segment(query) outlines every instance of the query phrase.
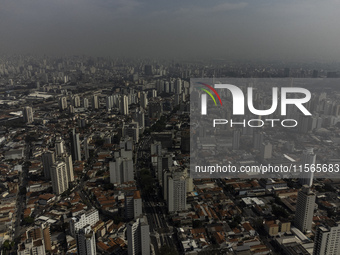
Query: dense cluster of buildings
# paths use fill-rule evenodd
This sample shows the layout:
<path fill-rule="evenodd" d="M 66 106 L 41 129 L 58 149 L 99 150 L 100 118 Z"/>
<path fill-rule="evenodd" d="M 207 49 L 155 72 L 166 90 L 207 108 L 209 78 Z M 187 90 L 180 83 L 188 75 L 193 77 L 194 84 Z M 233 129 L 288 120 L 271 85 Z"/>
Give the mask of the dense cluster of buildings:
<path fill-rule="evenodd" d="M 269 67 L 257 66 L 243 66 L 237 63 L 178 63 L 162 61 L 140 61 L 97 59 L 82 57 L 56 58 L 29 58 L 18 56 L 0 64 L 0 82 L 1 88 L 0 166 L 2 183 L 0 187 L 0 239 L 3 249 L 23 254 L 121 254 L 136 255 L 162 254 L 165 248 L 179 254 L 199 254 L 203 252 L 220 252 L 224 254 L 339 254 L 339 199 L 340 183 L 335 179 L 315 179 L 311 173 L 292 179 L 262 178 L 253 175 L 251 179 L 219 178 L 193 178 L 190 174 L 190 127 L 189 78 L 210 76 L 307 77 L 328 77 L 333 70 L 296 68 L 286 69 L 279 65 Z M 325 90 L 312 103 L 320 115 L 310 120 L 301 120 L 302 124 L 291 137 L 282 129 L 272 131 L 265 127 L 256 133 L 247 128 L 234 130 L 226 128 L 227 142 L 225 148 L 229 161 L 236 164 L 297 162 L 301 164 L 339 162 L 340 131 L 337 124 L 339 117 L 339 95 Z M 210 133 L 200 144 L 208 157 L 210 139 L 214 139 Z"/>

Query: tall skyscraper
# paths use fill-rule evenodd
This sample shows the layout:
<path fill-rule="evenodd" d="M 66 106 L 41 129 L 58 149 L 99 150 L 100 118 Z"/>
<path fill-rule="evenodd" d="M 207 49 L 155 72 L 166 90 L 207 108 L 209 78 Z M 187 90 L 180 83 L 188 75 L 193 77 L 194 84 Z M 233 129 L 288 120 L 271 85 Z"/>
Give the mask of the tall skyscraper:
<path fill-rule="evenodd" d="M 157 178 L 160 185 L 163 186 L 163 160 L 162 156 L 156 156 L 157 158 L 157 169 L 156 167 L 157 173 Z"/>
<path fill-rule="evenodd" d="M 316 234 L 314 240 L 314 244 L 313 255 L 339 255 L 340 253 L 340 224 L 339 222 L 337 223 L 331 220 L 328 220 L 323 226 L 319 226 L 317 229 Z"/>
<path fill-rule="evenodd" d="M 86 110 L 89 106 L 89 100 L 86 98 L 84 98 L 83 101 L 83 106 Z"/>
<path fill-rule="evenodd" d="M 67 154 L 68 153 L 64 153 L 61 157 L 60 159 L 64 162 L 65 162 L 66 166 L 66 167 L 68 182 L 73 182 L 74 180 L 74 173 L 73 169 L 72 156 Z"/>
<path fill-rule="evenodd" d="M 33 112 L 32 107 L 26 106 L 28 107 L 24 107 L 23 112 L 23 119 L 26 124 L 28 124 L 32 123 L 34 119 L 33 116 Z"/>
<path fill-rule="evenodd" d="M 97 254 L 96 251 L 96 245 L 95 234 L 90 225 L 88 225 L 83 228 L 78 230 L 76 235 L 77 245 L 77 254 L 82 255 L 93 255 Z"/>
<path fill-rule="evenodd" d="M 179 105 L 181 102 L 182 98 L 180 94 L 175 94 L 174 96 L 175 100 L 174 105 Z"/>
<path fill-rule="evenodd" d="M 59 135 L 56 139 L 55 144 L 55 148 L 56 156 L 60 156 L 64 154 L 64 141 Z"/>
<path fill-rule="evenodd" d="M 309 149 L 303 151 L 302 157 L 301 160 L 301 164 L 303 168 L 307 165 L 309 169 L 312 165 L 315 165 L 316 158 L 316 154 L 313 152 L 313 148 L 309 148 Z M 313 184 L 314 172 L 310 171 L 308 172 L 302 172 L 299 180 L 301 185 L 308 185 L 310 188 Z"/>
<path fill-rule="evenodd" d="M 124 200 L 125 206 L 125 218 L 128 219 L 136 219 L 142 215 L 142 201 L 140 191 L 130 191 L 132 192 L 125 193 Z"/>
<path fill-rule="evenodd" d="M 43 234 L 44 245 L 46 250 L 49 251 L 53 250 L 52 249 L 51 240 L 50 228 L 49 223 L 43 223 L 41 226 L 41 227 Z"/>
<path fill-rule="evenodd" d="M 110 162 L 109 164 L 110 178 L 110 182 L 113 183 L 122 183 L 132 181 L 134 180 L 134 174 L 133 163 L 132 159 L 128 159 L 119 157 L 115 159 L 115 162 Z"/>
<path fill-rule="evenodd" d="M 128 251 L 128 255 L 150 255 L 150 235 L 149 226 L 147 222 L 147 218 L 145 217 L 141 217 L 137 219 L 137 220 L 129 222 L 127 225 L 127 229 Z"/>
<path fill-rule="evenodd" d="M 97 95 L 93 95 L 92 98 L 92 109 L 95 110 L 99 109 L 99 105 L 98 96 Z"/>
<path fill-rule="evenodd" d="M 153 89 L 151 91 L 151 96 L 153 97 L 157 97 L 157 90 Z"/>
<path fill-rule="evenodd" d="M 84 139 L 84 146 L 85 160 L 88 160 L 89 158 L 89 139 L 90 138 L 86 137 Z"/>
<path fill-rule="evenodd" d="M 260 150 L 261 151 L 261 155 L 262 159 L 270 159 L 272 156 L 272 144 L 268 142 L 266 143 L 262 143 Z"/>
<path fill-rule="evenodd" d="M 167 81 L 165 81 L 164 85 L 164 89 L 166 93 L 170 93 L 171 89 L 171 84 Z"/>
<path fill-rule="evenodd" d="M 164 81 L 162 80 L 157 80 L 156 83 L 156 88 L 158 93 L 161 94 L 164 90 Z"/>
<path fill-rule="evenodd" d="M 182 92 L 182 82 L 180 78 L 177 78 L 175 82 L 175 87 L 174 91 L 175 90 L 174 92 L 177 94 L 181 94 Z"/>
<path fill-rule="evenodd" d="M 75 95 L 77 96 L 74 96 L 72 102 L 74 107 L 76 108 L 80 107 L 80 100 L 79 96 Z"/>
<path fill-rule="evenodd" d="M 186 195 L 187 191 L 186 178 L 182 170 L 179 169 L 174 171 L 172 170 L 165 172 L 163 177 L 164 179 L 164 184 L 163 188 L 165 196 L 165 200 L 167 201 L 168 212 L 174 212 L 186 210 L 187 206 L 186 205 Z"/>
<path fill-rule="evenodd" d="M 169 153 L 164 154 L 158 158 L 157 167 L 158 165 L 157 171 L 157 175 L 160 185 L 164 187 L 167 183 L 166 184 L 166 179 L 164 179 L 164 170 L 168 171 L 173 164 L 173 155 Z M 165 201 L 167 198 L 168 197 L 164 197 Z"/>
<path fill-rule="evenodd" d="M 68 184 L 68 180 L 66 163 L 61 161 L 58 161 L 52 166 L 51 171 L 51 176 L 53 192 L 58 195 L 62 194 L 63 192 L 67 190 L 69 186 Z"/>
<path fill-rule="evenodd" d="M 44 177 L 49 180 L 50 178 L 51 180 L 51 169 L 55 162 L 55 156 L 53 152 L 51 151 L 46 151 L 42 156 L 43 169 L 44 173 Z"/>
<path fill-rule="evenodd" d="M 143 109 L 139 110 L 138 107 L 134 113 L 133 113 L 132 117 L 134 122 L 137 122 L 139 127 L 139 132 L 141 135 L 144 131 L 145 125 L 145 116 L 144 111 Z"/>
<path fill-rule="evenodd" d="M 73 160 L 78 161 L 82 160 L 81 159 L 81 150 L 80 145 L 79 134 L 77 133 L 75 133 L 75 129 L 73 127 L 72 132 L 70 132 L 71 150 Z"/>
<path fill-rule="evenodd" d="M 304 185 L 300 191 L 298 193 L 295 216 L 295 225 L 299 230 L 303 232 L 307 232 L 311 231 L 312 225 L 313 216 L 315 204 L 315 200 L 316 196 L 315 193 L 313 193 L 308 185 Z"/>
<path fill-rule="evenodd" d="M 146 109 L 148 103 L 147 94 L 143 91 L 142 93 L 141 91 L 140 98 L 140 106 L 144 109 Z"/>
<path fill-rule="evenodd" d="M 114 105 L 113 96 L 107 96 L 106 99 L 106 110 L 109 111 L 113 108 Z"/>
<path fill-rule="evenodd" d="M 120 104 L 119 108 L 120 110 L 120 114 L 124 115 L 128 115 L 129 113 L 128 104 L 129 106 L 128 101 L 128 97 L 126 95 L 122 95 L 120 99 Z"/>
<path fill-rule="evenodd" d="M 62 111 L 66 109 L 67 107 L 67 99 L 66 97 L 62 97 L 60 98 L 59 99 L 59 107 L 60 111 Z"/>

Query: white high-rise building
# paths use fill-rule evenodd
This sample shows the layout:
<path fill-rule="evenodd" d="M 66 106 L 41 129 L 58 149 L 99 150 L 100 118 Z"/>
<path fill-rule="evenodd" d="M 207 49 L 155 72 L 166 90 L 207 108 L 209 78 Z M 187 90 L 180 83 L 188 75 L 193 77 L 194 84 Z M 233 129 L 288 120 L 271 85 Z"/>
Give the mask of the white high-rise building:
<path fill-rule="evenodd" d="M 74 173 L 73 169 L 72 156 L 67 154 L 68 153 L 64 153 L 61 157 L 61 160 L 65 162 L 66 166 L 68 181 L 69 182 L 73 182 L 74 180 Z"/>
<path fill-rule="evenodd" d="M 129 159 L 119 157 L 115 159 L 115 162 L 109 162 L 110 180 L 111 183 L 118 183 L 118 184 L 126 182 L 133 181 L 134 179 L 134 172 L 133 163 L 132 159 Z"/>
<path fill-rule="evenodd" d="M 76 231 L 80 229 L 85 227 L 87 225 L 93 226 L 95 224 L 99 221 L 99 215 L 98 210 L 97 210 L 93 208 L 93 209 L 90 210 L 78 215 L 74 217 L 70 220 L 70 231 L 71 235 L 75 237 Z"/>
<path fill-rule="evenodd" d="M 166 93 L 170 93 L 171 87 L 170 83 L 167 81 L 165 81 L 164 85 L 164 89 Z"/>
<path fill-rule="evenodd" d="M 64 148 L 64 141 L 59 135 L 56 139 L 55 143 L 55 147 L 56 155 L 59 156 L 63 155 L 65 151 Z"/>
<path fill-rule="evenodd" d="M 33 112 L 32 107 L 26 106 L 28 107 L 24 107 L 23 112 L 23 119 L 26 124 L 28 124 L 32 123 L 34 119 L 33 116 Z"/>
<path fill-rule="evenodd" d="M 55 162 L 55 156 L 53 152 L 51 151 L 46 151 L 42 156 L 43 169 L 44 173 L 44 177 L 49 180 L 50 178 L 51 180 L 51 169 L 53 165 Z"/>
<path fill-rule="evenodd" d="M 79 96 L 74 96 L 73 99 L 73 106 L 76 108 L 80 107 L 80 100 Z"/>
<path fill-rule="evenodd" d="M 114 105 L 113 96 L 107 96 L 106 99 L 106 110 L 109 111 L 113 108 Z"/>
<path fill-rule="evenodd" d="M 301 160 L 301 164 L 304 170 L 305 165 L 306 166 L 308 166 L 308 170 L 309 168 L 310 170 L 311 166 L 315 165 L 316 158 L 316 154 L 313 152 L 313 148 L 309 148 L 309 149 L 303 151 L 302 157 Z M 310 171 L 308 172 L 302 172 L 300 176 L 299 182 L 303 185 L 308 185 L 310 188 L 313 184 L 314 172 Z"/>
<path fill-rule="evenodd" d="M 119 108 L 120 110 L 120 114 L 124 115 L 128 115 L 129 113 L 128 105 L 129 105 L 128 101 L 128 97 L 126 95 L 122 95 L 120 99 L 120 104 Z"/>
<path fill-rule="evenodd" d="M 63 97 L 59 98 L 59 109 L 62 111 L 66 109 L 67 107 L 67 99 L 66 97 Z"/>
<path fill-rule="evenodd" d="M 83 101 L 83 107 L 86 109 L 88 109 L 89 105 L 89 100 L 86 98 L 84 98 Z"/>
<path fill-rule="evenodd" d="M 325 225 L 326 226 L 319 226 L 316 232 L 316 234 L 314 240 L 314 244 L 313 255 L 340 255 L 340 223 L 336 223 L 332 220 L 328 220 Z"/>
<path fill-rule="evenodd" d="M 98 97 L 99 96 L 96 95 L 92 96 L 92 109 L 95 110 L 99 109 L 99 104 Z"/>
<path fill-rule="evenodd" d="M 171 173 L 167 174 L 164 175 L 166 183 L 163 188 L 166 189 L 166 198 L 168 210 L 170 212 L 176 212 L 186 210 L 187 207 L 186 202 L 187 185 L 186 180 L 186 176 L 184 175 L 182 171 L 172 171 Z"/>
<path fill-rule="evenodd" d="M 272 156 L 272 144 L 268 142 L 266 143 L 262 143 L 260 150 L 262 159 L 270 159 Z"/>
<path fill-rule="evenodd" d="M 125 207 L 124 205 L 125 213 L 125 218 L 128 219 L 136 219 L 142 215 L 142 200 L 141 196 L 140 191 L 130 191 L 132 192 L 125 193 L 124 199 Z"/>
<path fill-rule="evenodd" d="M 150 255 L 150 232 L 146 217 L 141 217 L 137 219 L 137 220 L 129 222 L 127 225 L 127 230 L 128 250 L 128 255 Z"/>
<path fill-rule="evenodd" d="M 176 78 L 175 85 L 175 91 L 173 91 L 177 94 L 181 94 L 182 92 L 182 82 L 180 78 L 178 78 L 177 80 Z"/>
<path fill-rule="evenodd" d="M 66 163 L 61 161 L 57 161 L 51 168 L 51 177 L 53 192 L 58 195 L 62 194 L 63 192 L 67 190 L 69 186 L 68 182 L 67 169 Z"/>
<path fill-rule="evenodd" d="M 96 251 L 96 245 L 95 234 L 90 225 L 88 225 L 83 228 L 79 229 L 76 234 L 77 246 L 77 254 L 82 255 L 93 255 L 97 254 Z"/>
<path fill-rule="evenodd" d="M 153 89 L 151 91 L 151 96 L 153 97 L 157 97 L 157 90 Z"/>
<path fill-rule="evenodd" d="M 299 230 L 303 232 L 307 232 L 311 231 L 312 227 L 313 216 L 315 204 L 315 200 L 316 196 L 315 193 L 313 193 L 308 185 L 304 185 L 302 188 L 298 193 L 295 216 L 295 225 Z"/>

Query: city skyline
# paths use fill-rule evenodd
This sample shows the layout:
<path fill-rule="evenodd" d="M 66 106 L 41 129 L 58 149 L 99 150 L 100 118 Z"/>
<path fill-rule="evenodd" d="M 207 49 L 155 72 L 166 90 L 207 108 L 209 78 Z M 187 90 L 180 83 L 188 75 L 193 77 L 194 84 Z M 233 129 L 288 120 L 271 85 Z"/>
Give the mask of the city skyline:
<path fill-rule="evenodd" d="M 159 255 L 247 254 L 288 255 L 340 255 L 340 144 L 340 54 L 338 50 L 340 36 L 338 32 L 340 2 L 335 0 L 324 2 L 313 0 L 286 1 L 252 0 L 201 0 L 171 1 L 139 0 L 44 0 L 18 1 L 3 0 L 0 6 L 0 130 L 0 246 L 2 254 Z"/>

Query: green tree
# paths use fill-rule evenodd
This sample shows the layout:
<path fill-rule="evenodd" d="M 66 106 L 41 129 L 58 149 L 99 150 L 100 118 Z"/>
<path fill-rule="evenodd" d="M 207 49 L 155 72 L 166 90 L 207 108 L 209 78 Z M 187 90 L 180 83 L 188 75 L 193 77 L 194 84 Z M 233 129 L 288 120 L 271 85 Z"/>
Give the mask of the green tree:
<path fill-rule="evenodd" d="M 3 251 L 7 252 L 5 251 L 10 251 L 14 245 L 14 242 L 9 242 L 11 241 L 7 240 L 3 243 L 2 250 L 3 248 Z"/>
<path fill-rule="evenodd" d="M 283 208 L 280 206 L 276 206 L 274 203 L 272 206 L 272 213 L 277 217 L 288 218 L 290 214 Z"/>

